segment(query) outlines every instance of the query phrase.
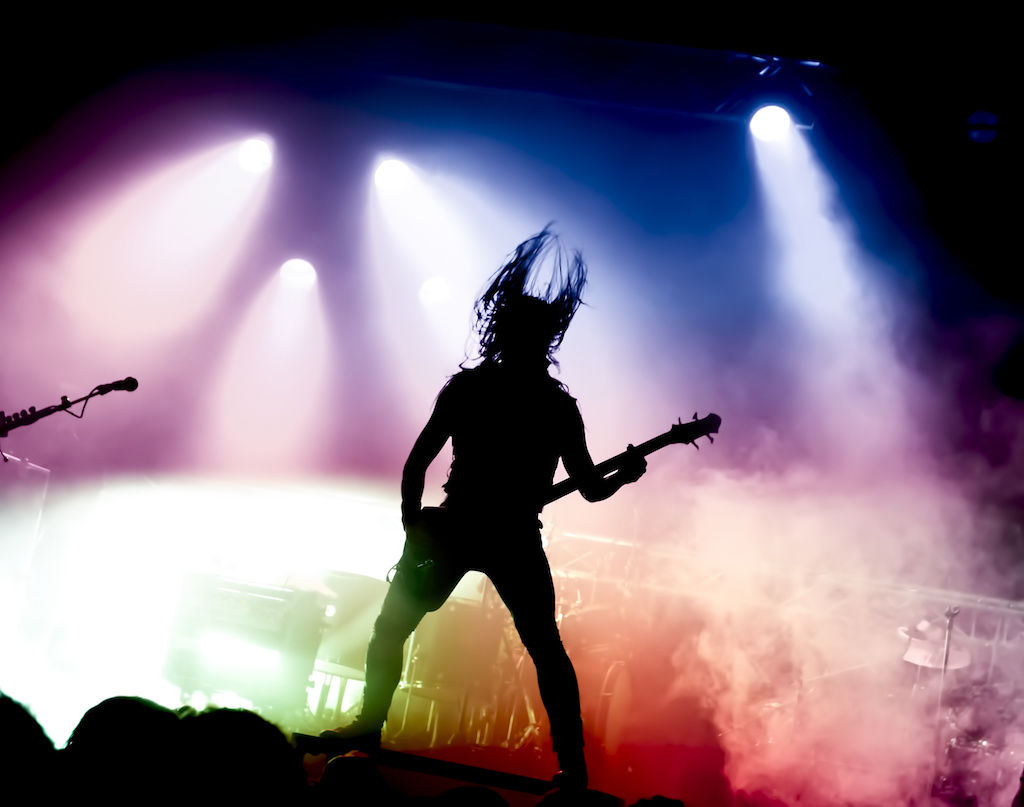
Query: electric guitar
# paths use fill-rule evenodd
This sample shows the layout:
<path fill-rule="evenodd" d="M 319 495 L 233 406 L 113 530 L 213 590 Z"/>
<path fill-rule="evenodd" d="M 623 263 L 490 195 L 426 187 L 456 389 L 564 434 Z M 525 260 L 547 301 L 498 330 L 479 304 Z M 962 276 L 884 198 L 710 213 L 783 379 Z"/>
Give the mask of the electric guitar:
<path fill-rule="evenodd" d="M 447 581 L 450 576 L 440 573 L 443 564 L 455 561 L 457 547 L 452 545 L 457 539 L 451 526 L 449 510 L 443 507 L 423 507 L 415 523 L 406 528 L 406 545 L 402 560 L 393 568 L 404 575 L 411 590 L 434 610 L 442 605 L 450 592 L 437 587 L 438 581 Z M 722 419 L 714 412 L 699 420 L 695 412 L 693 420 L 684 423 L 680 420 L 667 431 L 645 442 L 595 465 L 596 474 L 604 478 L 628 465 L 638 453 L 644 457 L 671 444 L 691 444 L 698 448 L 697 441 L 705 437 L 713 443 L 713 434 L 718 433 Z M 571 477 L 552 485 L 541 504 L 547 505 L 579 489 L 579 483 Z"/>

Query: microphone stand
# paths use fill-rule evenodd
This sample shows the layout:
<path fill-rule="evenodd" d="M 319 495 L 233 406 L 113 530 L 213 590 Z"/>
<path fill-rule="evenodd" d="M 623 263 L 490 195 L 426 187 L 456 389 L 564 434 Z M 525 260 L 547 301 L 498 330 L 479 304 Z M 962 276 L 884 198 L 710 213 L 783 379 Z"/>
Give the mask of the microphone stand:
<path fill-rule="evenodd" d="M 14 429 L 27 426 L 57 412 L 65 412 L 77 418 L 83 417 L 88 400 L 99 395 L 104 395 L 116 389 L 133 390 L 138 387 L 136 379 L 128 378 L 123 381 L 97 386 L 86 395 L 71 401 L 66 395 L 62 395 L 59 403 L 38 410 L 35 406 L 13 412 L 10 416 L 0 409 L 0 438 L 4 438 Z M 82 409 L 77 413 L 70 411 L 72 406 L 82 402 Z M 0 455 L 5 463 L 9 459 L 0 450 Z"/>

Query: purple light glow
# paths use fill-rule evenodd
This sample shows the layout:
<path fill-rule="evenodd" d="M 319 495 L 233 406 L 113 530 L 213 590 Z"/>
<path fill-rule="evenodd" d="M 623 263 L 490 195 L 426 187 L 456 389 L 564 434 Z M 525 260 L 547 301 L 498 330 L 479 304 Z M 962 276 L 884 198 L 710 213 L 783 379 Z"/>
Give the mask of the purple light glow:
<path fill-rule="evenodd" d="M 317 467 L 324 458 L 324 434 L 335 416 L 328 398 L 331 378 L 335 372 L 326 318 L 320 297 L 309 288 L 296 288 L 292 279 L 279 274 L 271 277 L 253 302 L 216 365 L 206 404 L 206 423 L 197 433 L 196 460 L 200 466 L 247 473 L 280 475 Z"/>
<path fill-rule="evenodd" d="M 217 304 L 260 211 L 267 186 L 266 178 L 240 170 L 235 157 L 238 146 L 234 143 L 167 165 L 80 207 L 85 211 L 56 268 L 63 277 L 51 287 L 68 313 L 75 333 L 100 349 L 149 355 L 209 315 Z"/>

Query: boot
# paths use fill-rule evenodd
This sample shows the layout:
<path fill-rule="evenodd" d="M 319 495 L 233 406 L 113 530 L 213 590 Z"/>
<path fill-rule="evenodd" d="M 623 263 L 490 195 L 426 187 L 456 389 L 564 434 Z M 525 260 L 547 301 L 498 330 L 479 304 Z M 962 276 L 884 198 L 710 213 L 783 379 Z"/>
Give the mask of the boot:
<path fill-rule="evenodd" d="M 562 790 L 572 790 L 579 791 L 586 790 L 588 786 L 588 774 L 584 755 L 582 747 L 579 747 L 556 752 L 559 764 L 559 769 L 554 775 L 552 781 L 555 786 Z"/>
<path fill-rule="evenodd" d="M 371 756 L 380 750 L 382 728 L 379 724 L 373 723 L 358 718 L 349 725 L 332 730 L 322 731 L 319 736 L 324 745 L 339 753 L 347 753 L 351 751 L 358 751 Z"/>
<path fill-rule="evenodd" d="M 332 730 L 324 730 L 317 736 L 299 733 L 292 734 L 292 739 L 297 749 L 303 753 L 312 755 L 325 754 L 332 757 L 348 754 L 354 752 L 371 757 L 376 755 L 381 746 L 381 727 L 362 722 L 358 719 L 347 726 Z"/>

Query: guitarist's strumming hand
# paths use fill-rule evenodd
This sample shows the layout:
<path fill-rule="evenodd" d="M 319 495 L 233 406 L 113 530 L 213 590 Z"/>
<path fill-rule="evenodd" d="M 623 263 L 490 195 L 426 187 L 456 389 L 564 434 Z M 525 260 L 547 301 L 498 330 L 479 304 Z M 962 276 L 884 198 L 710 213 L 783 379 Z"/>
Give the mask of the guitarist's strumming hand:
<path fill-rule="evenodd" d="M 420 502 L 409 502 L 403 501 L 401 505 L 401 518 L 403 529 L 407 531 L 411 526 L 415 526 L 419 518 L 422 511 L 422 507 Z"/>

